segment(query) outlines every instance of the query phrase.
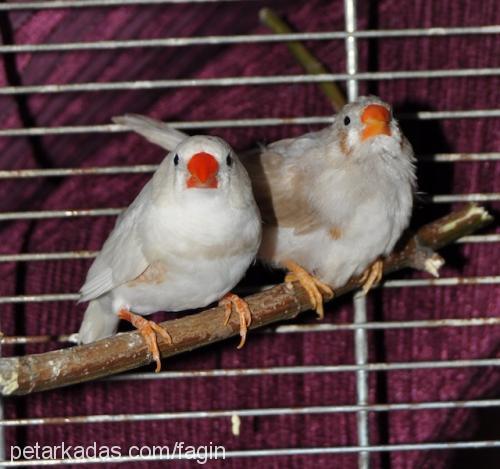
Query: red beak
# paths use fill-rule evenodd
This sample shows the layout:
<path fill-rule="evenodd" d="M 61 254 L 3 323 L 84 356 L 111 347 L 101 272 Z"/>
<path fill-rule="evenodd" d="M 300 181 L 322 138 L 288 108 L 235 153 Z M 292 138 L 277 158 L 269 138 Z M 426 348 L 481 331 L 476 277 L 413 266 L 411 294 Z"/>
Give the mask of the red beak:
<path fill-rule="evenodd" d="M 201 152 L 192 156 L 187 166 L 188 169 L 191 174 L 187 181 L 187 188 L 218 188 L 217 174 L 219 166 L 218 162 L 210 153 Z"/>
<path fill-rule="evenodd" d="M 363 141 L 371 137 L 374 137 L 378 135 L 391 135 L 389 124 L 391 120 L 391 116 L 389 110 L 384 106 L 375 104 L 371 104 L 364 109 L 360 119 L 365 125 L 362 134 L 362 139 Z"/>

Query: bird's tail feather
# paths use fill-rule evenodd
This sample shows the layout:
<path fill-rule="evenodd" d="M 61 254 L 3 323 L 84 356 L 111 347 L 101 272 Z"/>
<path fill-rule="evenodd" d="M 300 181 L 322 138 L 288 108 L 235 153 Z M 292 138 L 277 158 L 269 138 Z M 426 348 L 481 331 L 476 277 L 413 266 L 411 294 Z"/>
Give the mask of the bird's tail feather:
<path fill-rule="evenodd" d="M 91 300 L 85 312 L 83 320 L 78 333 L 78 342 L 85 344 L 113 335 L 116 331 L 119 321 L 119 317 L 110 310 L 104 308 L 99 300 Z"/>
<path fill-rule="evenodd" d="M 136 114 L 125 114 L 127 115 L 113 117 L 113 122 L 124 126 L 132 130 L 141 135 L 151 142 L 169 151 L 171 151 L 180 143 L 188 137 L 188 135 L 178 130 L 177 130 L 165 123 L 148 117 Z"/>

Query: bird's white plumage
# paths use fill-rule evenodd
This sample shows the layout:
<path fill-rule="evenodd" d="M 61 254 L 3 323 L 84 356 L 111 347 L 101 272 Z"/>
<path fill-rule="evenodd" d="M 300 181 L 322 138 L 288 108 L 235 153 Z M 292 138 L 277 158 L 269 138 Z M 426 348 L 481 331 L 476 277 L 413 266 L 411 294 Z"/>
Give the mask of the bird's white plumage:
<path fill-rule="evenodd" d="M 352 275 L 359 274 L 373 261 L 391 251 L 409 221 L 412 207 L 415 178 L 413 151 L 393 118 L 390 122 L 390 135 L 378 135 L 364 140 L 360 139 L 365 125 L 361 122 L 361 114 L 366 107 L 373 104 L 382 106 L 389 110 L 389 106 L 375 97 L 363 97 L 343 109 L 336 117 L 331 127 L 296 138 L 280 141 L 263 148 L 258 156 L 253 155 L 243 160 L 253 182 L 256 199 L 262 211 L 264 224 L 263 239 L 258 256 L 268 262 L 281 267 L 286 260 L 293 260 L 327 283 L 335 287 L 343 285 Z"/>
<path fill-rule="evenodd" d="M 142 115 L 134 114 L 125 114 L 127 115 L 114 117 L 113 122 L 134 130 L 136 132 L 144 136 L 149 141 L 169 151 L 173 150 L 183 141 L 189 136 L 156 120 Z"/>
<path fill-rule="evenodd" d="M 121 284 L 138 276 L 148 267 L 149 263 L 144 255 L 136 226 L 143 222 L 144 212 L 151 197 L 151 185 L 149 181 L 134 201 L 118 218 L 114 228 L 88 272 L 86 280 L 80 291 L 81 295 L 80 301 L 87 301 L 97 298 Z"/>
<path fill-rule="evenodd" d="M 174 311 L 205 306 L 220 298 L 237 284 L 255 257 L 260 242 L 261 232 L 260 216 L 254 200 L 246 171 L 227 143 L 215 137 L 197 136 L 183 139 L 165 159 L 150 181 L 145 186 L 135 200 L 120 217 L 90 269 L 81 291 L 81 301 L 91 301 L 79 332 L 79 340 L 85 343 L 113 334 L 118 322 L 117 312 L 124 307 L 138 314 L 148 314 L 159 310 Z M 191 157 L 201 151 L 215 156 L 220 167 L 217 174 L 218 188 L 187 188 L 188 164 Z M 135 117 L 131 120 L 123 119 L 136 131 L 135 124 L 139 123 L 138 132 L 144 135 L 151 131 L 159 143 L 159 131 L 156 125 L 147 126 L 149 121 Z M 170 146 L 174 140 L 166 137 L 163 146 Z"/>

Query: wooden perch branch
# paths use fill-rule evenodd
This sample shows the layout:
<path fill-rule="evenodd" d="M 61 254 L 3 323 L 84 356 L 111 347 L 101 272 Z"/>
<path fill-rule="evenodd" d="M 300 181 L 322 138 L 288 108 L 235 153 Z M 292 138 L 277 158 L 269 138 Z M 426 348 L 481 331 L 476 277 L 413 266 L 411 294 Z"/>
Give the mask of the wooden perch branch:
<path fill-rule="evenodd" d="M 138 331 L 120 334 L 86 345 L 73 347 L 40 354 L 0 359 L 0 392 L 4 395 L 20 395 L 59 387 L 104 377 L 142 366 L 151 362 L 151 357 Z M 481 207 L 470 205 L 465 208 L 455 212 L 422 227 L 406 244 L 403 248 L 386 259 L 384 263 L 384 274 L 408 267 L 431 271 L 442 265 L 442 259 L 433 251 L 488 224 L 493 218 Z M 168 357 L 232 337 L 239 334 L 239 325 L 235 314 L 227 326 L 223 325 L 224 309 L 217 307 L 196 314 L 162 323 L 168 330 L 173 340 L 172 346 L 159 339 L 162 357 Z M 252 329 L 296 317 L 300 313 L 311 308 L 307 294 L 300 285 L 281 284 L 263 292 L 252 295 L 246 298 L 252 310 Z M 359 287 L 359 281 L 355 279 L 335 292 L 336 297 Z"/>

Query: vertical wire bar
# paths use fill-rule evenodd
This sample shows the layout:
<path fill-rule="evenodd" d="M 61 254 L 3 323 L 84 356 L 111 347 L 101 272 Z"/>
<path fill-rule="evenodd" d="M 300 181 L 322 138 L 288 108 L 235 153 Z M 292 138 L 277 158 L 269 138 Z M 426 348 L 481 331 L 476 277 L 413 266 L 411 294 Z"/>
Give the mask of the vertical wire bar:
<path fill-rule="evenodd" d="M 0 426 L 0 461 L 1 461 L 6 461 L 5 440 L 5 428 L 4 426 Z M 0 396 L 0 418 L 3 422 L 4 418 L 4 398 Z M 0 469 L 3 469 L 7 466 L 5 466 L 0 462 Z"/>
<path fill-rule="evenodd" d="M 6 441 L 5 437 L 6 429 L 3 425 L 0 425 L 0 469 L 4 469 L 6 466 L 1 462 L 6 461 Z M 5 421 L 4 404 L 4 397 L 0 395 L 0 421 Z M 0 318 L 0 331 L 4 330 L 3 329 L 3 324 Z M 0 342 L 0 360 L 2 355 L 2 346 Z"/>
<path fill-rule="evenodd" d="M 6 460 L 5 442 L 5 427 L 2 425 L 0 425 L 0 461 L 4 461 Z M 4 421 L 5 417 L 4 412 L 4 399 L 1 395 L 0 398 L 0 421 Z M 0 462 L 0 469 L 4 469 L 6 467 Z M 0 344 L 0 358 L 1 356 L 1 346 Z"/>
<path fill-rule="evenodd" d="M 355 353 L 355 359 L 356 365 L 365 365 L 368 361 L 368 344 L 366 328 L 358 328 L 354 330 Z M 357 405 L 368 405 L 368 371 L 359 369 L 356 373 L 356 381 Z M 358 438 L 358 442 L 361 447 L 369 446 L 368 421 L 368 414 L 366 410 L 360 410 L 356 412 Z M 366 295 L 362 292 L 358 292 L 354 297 L 354 323 L 358 325 L 366 323 Z M 369 469 L 370 465 L 369 456 L 369 452 L 359 452 L 358 463 L 359 469 Z"/>
<path fill-rule="evenodd" d="M 358 71 L 358 52 L 356 39 L 354 35 L 357 29 L 356 10 L 356 0 L 344 0 L 345 24 L 345 29 L 348 36 L 345 41 L 346 53 L 346 70 L 349 75 L 355 75 Z M 365 328 L 356 328 L 354 332 L 355 354 L 356 365 L 363 365 L 367 363 L 368 355 L 368 345 L 367 332 Z M 358 370 L 356 374 L 357 405 L 368 405 L 368 373 L 364 370 Z M 361 410 L 356 413 L 358 440 L 360 447 L 369 446 L 368 421 L 368 416 L 367 411 Z M 366 314 L 366 296 L 360 292 L 354 296 L 354 323 L 358 325 L 366 323 L 367 319 Z M 354 78 L 347 80 L 347 95 L 349 103 L 358 97 L 358 81 Z M 358 456 L 358 465 L 359 469 L 369 469 L 370 465 L 369 453 L 361 451 Z"/>
<path fill-rule="evenodd" d="M 353 75 L 357 73 L 358 63 L 358 54 L 356 38 L 354 35 L 357 26 L 356 13 L 356 0 L 344 0 L 345 22 L 345 30 L 348 35 L 345 41 L 346 51 L 346 70 L 349 75 Z M 356 99 L 358 95 L 358 82 L 355 78 L 347 80 L 347 93 L 348 101 L 352 101 Z"/>

